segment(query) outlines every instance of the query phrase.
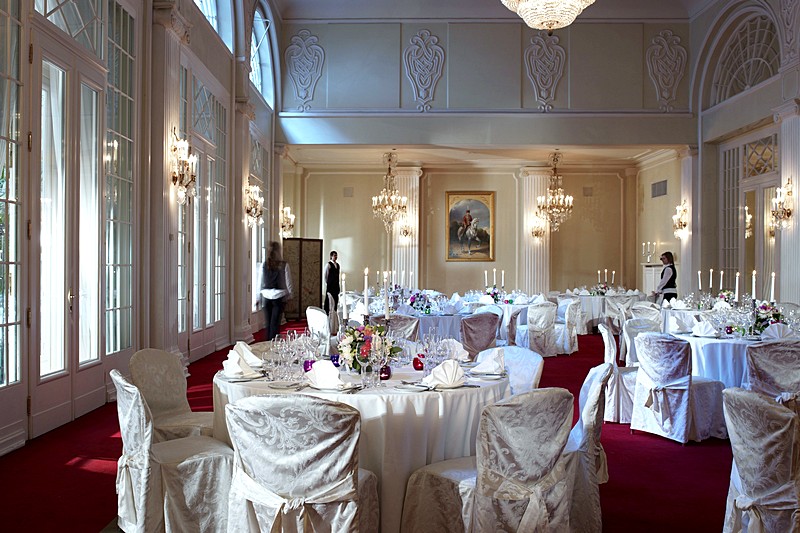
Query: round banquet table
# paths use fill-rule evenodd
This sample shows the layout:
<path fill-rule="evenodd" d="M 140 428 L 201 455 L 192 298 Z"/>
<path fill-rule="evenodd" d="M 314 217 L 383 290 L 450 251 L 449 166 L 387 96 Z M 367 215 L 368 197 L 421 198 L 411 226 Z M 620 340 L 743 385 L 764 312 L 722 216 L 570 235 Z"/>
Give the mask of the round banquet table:
<path fill-rule="evenodd" d="M 691 335 L 674 335 L 679 338 L 689 342 L 692 352 L 692 375 L 699 376 L 720 381 L 727 387 L 740 387 L 747 388 L 747 360 L 746 355 L 747 347 L 759 341 L 733 337 L 729 338 L 716 338 L 698 337 Z"/>
<path fill-rule="evenodd" d="M 385 388 L 368 389 L 352 394 L 324 392 L 307 387 L 298 392 L 347 404 L 357 408 L 361 414 L 361 429 L 359 466 L 372 471 L 378 476 L 380 489 L 381 532 L 387 533 L 400 531 L 403 504 L 407 481 L 412 473 L 423 466 L 443 460 L 474 455 L 478 425 L 482 408 L 508 397 L 511 393 L 507 378 L 492 381 L 468 380 L 481 387 L 421 392 L 404 392 L 393 388 L 403 380 L 418 380 L 422 374 L 410 368 L 394 369 L 394 375 Z M 287 392 L 270 388 L 270 383 L 266 381 L 233 382 L 226 380 L 220 371 L 213 379 L 214 421 L 214 437 L 230 444 L 225 418 L 225 404 L 252 395 Z M 344 382 L 358 380 L 357 376 L 343 375 Z"/>

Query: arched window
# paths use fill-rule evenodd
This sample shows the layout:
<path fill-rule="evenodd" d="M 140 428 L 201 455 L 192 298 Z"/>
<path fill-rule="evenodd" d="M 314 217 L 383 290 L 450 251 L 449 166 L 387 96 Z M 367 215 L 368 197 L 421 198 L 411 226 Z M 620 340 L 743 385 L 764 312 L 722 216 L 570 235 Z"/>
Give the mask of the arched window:
<path fill-rule="evenodd" d="M 262 96 L 270 108 L 274 109 L 274 77 L 272 65 L 272 57 L 270 37 L 271 23 L 260 6 L 255 13 L 253 27 L 253 32 L 251 36 L 250 65 L 251 69 L 250 78 L 257 90 Z"/>
<path fill-rule="evenodd" d="M 229 0 L 193 0 L 201 11 L 212 27 L 220 36 L 227 47 L 231 52 L 233 48 L 232 6 Z"/>

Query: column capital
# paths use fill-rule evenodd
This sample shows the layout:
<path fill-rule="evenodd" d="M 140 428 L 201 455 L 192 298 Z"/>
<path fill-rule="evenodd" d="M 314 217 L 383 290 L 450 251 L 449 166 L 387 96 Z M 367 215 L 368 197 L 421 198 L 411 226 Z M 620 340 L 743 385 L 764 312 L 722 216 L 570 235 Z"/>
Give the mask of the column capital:
<path fill-rule="evenodd" d="M 416 166 L 399 166 L 395 168 L 395 177 L 400 178 L 420 178 L 423 174 L 422 167 Z"/>
<path fill-rule="evenodd" d="M 177 36 L 180 41 L 185 44 L 190 44 L 190 31 L 192 24 L 180 13 L 179 6 L 177 1 L 156 1 L 153 5 L 153 20 L 154 24 L 160 25 Z"/>
<path fill-rule="evenodd" d="M 780 123 L 784 120 L 793 116 L 800 114 L 800 99 L 791 99 L 786 101 L 782 104 L 774 108 L 773 109 L 773 119 L 775 123 Z"/>
<path fill-rule="evenodd" d="M 552 174 L 552 170 L 548 167 L 541 167 L 525 166 L 520 168 L 519 173 L 519 178 L 525 178 L 542 177 L 549 178 Z"/>
<path fill-rule="evenodd" d="M 684 146 L 677 149 L 676 150 L 679 159 L 684 159 L 692 157 L 696 157 L 698 154 L 698 150 L 697 146 Z"/>
<path fill-rule="evenodd" d="M 289 153 L 288 145 L 280 143 L 275 143 L 273 147 L 273 151 L 275 155 L 279 157 L 284 159 L 288 157 Z"/>

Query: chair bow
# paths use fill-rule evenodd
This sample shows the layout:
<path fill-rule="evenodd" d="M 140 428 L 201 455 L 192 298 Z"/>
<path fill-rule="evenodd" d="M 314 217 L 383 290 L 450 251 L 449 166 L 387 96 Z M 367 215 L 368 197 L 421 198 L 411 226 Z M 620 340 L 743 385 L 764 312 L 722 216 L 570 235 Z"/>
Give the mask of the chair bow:
<path fill-rule="evenodd" d="M 134 486 L 133 477 L 130 470 L 135 469 L 144 472 L 149 471 L 149 459 L 146 453 L 141 453 L 131 454 L 133 455 L 123 454 L 118 461 L 118 467 L 116 482 L 116 491 L 121 504 L 119 511 L 120 518 L 130 523 L 134 524 L 138 524 L 136 498 L 136 492 Z"/>
<path fill-rule="evenodd" d="M 763 533 L 765 529 L 761 510 L 771 510 L 780 511 L 797 509 L 799 502 L 795 492 L 796 488 L 794 482 L 790 481 L 758 497 L 751 497 L 741 494 L 735 498 L 734 503 L 735 507 L 747 513 L 749 517 L 748 533 Z M 741 491 L 741 486 L 737 487 Z"/>
<path fill-rule="evenodd" d="M 270 533 L 277 533 L 283 530 L 282 517 L 297 512 L 304 525 L 303 530 L 309 531 L 313 530 L 306 513 L 306 505 L 311 504 L 320 504 L 355 500 L 357 496 L 356 484 L 350 475 L 334 484 L 302 497 L 285 498 L 260 484 L 244 471 L 238 459 L 235 465 L 231 491 L 237 491 L 247 500 L 267 507 L 271 523 Z"/>
<path fill-rule="evenodd" d="M 792 401 L 797 401 L 800 397 L 800 392 L 794 392 L 782 391 L 775 399 L 775 401 L 782 405 Z"/>
<path fill-rule="evenodd" d="M 671 382 L 658 385 L 645 374 L 642 375 L 646 380 L 650 380 L 652 384 L 649 389 L 648 395 L 646 400 L 644 406 L 652 411 L 660 425 L 665 431 L 669 431 L 671 424 L 671 415 L 667 395 L 667 390 L 688 390 L 691 382 L 690 376 L 683 376 Z"/>
<path fill-rule="evenodd" d="M 560 461 L 543 477 L 530 487 L 508 478 L 502 478 L 501 482 L 493 492 L 488 494 L 491 498 L 505 500 L 523 500 L 528 499 L 528 504 L 519 524 L 518 531 L 543 533 L 549 530 L 549 520 L 550 516 L 546 505 L 545 494 L 564 478 L 564 466 Z"/>

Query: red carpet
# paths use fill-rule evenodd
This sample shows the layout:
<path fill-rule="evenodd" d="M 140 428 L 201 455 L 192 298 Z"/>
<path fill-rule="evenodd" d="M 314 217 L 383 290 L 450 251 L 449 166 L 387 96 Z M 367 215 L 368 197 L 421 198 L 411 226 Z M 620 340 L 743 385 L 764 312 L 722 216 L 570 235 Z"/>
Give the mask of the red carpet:
<path fill-rule="evenodd" d="M 0 458 L 0 484 L 3 488 L 0 503 L 3 532 L 32 531 L 98 532 L 116 516 L 115 472 L 121 448 L 115 404 L 109 404 L 30 442 L 25 447 Z M 628 425 L 605 424 L 602 431 L 602 441 L 608 456 L 610 481 L 601 486 L 604 531 L 646 531 L 717 532 L 721 530 L 731 464 L 731 453 L 728 441 L 713 440 L 685 445 L 640 433 L 631 436 Z M 603 346 L 600 335 L 580 336 L 580 351 L 572 355 L 545 359 L 545 367 L 540 386 L 562 386 L 577 394 L 588 369 L 602 361 Z M 193 410 L 212 410 L 211 378 L 228 352 L 227 348 L 190 365 L 189 397 Z M 285 327 L 303 327 L 296 322 Z"/>

